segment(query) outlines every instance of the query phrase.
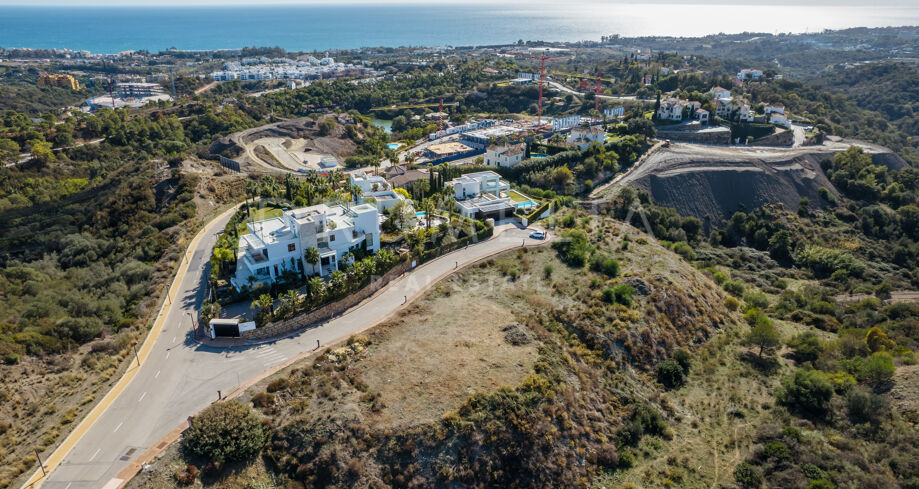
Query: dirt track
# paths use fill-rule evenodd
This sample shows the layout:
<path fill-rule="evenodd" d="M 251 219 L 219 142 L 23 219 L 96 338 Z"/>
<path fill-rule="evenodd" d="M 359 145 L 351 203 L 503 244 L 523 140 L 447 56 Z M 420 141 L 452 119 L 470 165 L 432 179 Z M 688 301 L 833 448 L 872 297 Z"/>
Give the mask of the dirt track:
<path fill-rule="evenodd" d="M 786 148 L 760 147 L 731 147 L 673 143 L 642 160 L 639 164 L 603 193 L 603 197 L 609 198 L 624 184 L 648 191 L 656 203 L 675 208 L 682 214 L 703 218 L 707 216 L 716 221 L 729 216 L 742 205 L 748 209 L 757 208 L 767 203 L 781 203 L 788 208 L 796 208 L 801 198 L 808 198 L 812 206 L 822 205 L 818 191 L 822 186 L 838 194 L 821 169 L 820 162 L 856 143 L 864 148 L 879 163 L 898 169 L 907 163 L 885 147 L 836 139 L 823 145 Z"/>

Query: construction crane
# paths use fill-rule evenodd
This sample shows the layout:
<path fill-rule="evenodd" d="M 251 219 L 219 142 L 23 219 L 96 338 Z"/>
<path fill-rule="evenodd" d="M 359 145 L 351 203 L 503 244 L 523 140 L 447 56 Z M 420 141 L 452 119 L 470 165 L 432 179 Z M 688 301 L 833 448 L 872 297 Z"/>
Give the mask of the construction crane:
<path fill-rule="evenodd" d="M 545 62 L 548 60 L 554 60 L 559 58 L 550 57 L 543 54 L 538 56 L 512 52 L 500 52 L 500 54 L 518 57 L 536 59 L 540 60 L 539 88 L 538 111 L 538 120 L 537 127 L 541 126 L 541 118 L 543 94 L 543 82 L 545 78 Z"/>
<path fill-rule="evenodd" d="M 440 100 L 438 116 L 439 120 L 438 127 L 438 133 L 442 133 L 443 129 L 443 112 L 444 108 L 443 103 L 443 97 L 440 97 Z"/>
<path fill-rule="evenodd" d="M 602 90 L 601 83 L 602 71 L 598 71 L 595 92 L 595 109 L 599 114 L 599 96 Z"/>

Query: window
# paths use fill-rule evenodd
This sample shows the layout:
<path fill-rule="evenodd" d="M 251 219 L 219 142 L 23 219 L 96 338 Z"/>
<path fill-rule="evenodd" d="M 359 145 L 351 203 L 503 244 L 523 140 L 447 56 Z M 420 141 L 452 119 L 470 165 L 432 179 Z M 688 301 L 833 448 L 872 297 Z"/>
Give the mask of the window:
<path fill-rule="evenodd" d="M 334 242 L 335 240 L 335 236 L 334 234 L 329 236 L 329 240 L 330 242 Z"/>
<path fill-rule="evenodd" d="M 295 251 L 295 244 L 291 243 L 292 244 L 288 244 L 288 251 L 291 252 Z"/>

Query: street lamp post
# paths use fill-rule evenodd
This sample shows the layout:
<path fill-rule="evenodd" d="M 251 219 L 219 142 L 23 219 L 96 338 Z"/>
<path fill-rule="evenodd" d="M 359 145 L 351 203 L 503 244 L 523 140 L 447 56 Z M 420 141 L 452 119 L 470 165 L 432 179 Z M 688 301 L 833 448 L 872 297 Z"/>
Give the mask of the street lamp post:
<path fill-rule="evenodd" d="M 187 312 L 188 316 L 190 319 L 191 327 L 191 331 L 193 334 L 193 339 L 197 339 L 197 329 L 195 326 L 195 322 L 191 312 Z"/>
<path fill-rule="evenodd" d="M 138 342 L 136 341 L 135 340 L 132 344 L 133 350 L 134 350 L 135 356 L 138 366 L 141 366 L 138 353 L 136 347 Z"/>

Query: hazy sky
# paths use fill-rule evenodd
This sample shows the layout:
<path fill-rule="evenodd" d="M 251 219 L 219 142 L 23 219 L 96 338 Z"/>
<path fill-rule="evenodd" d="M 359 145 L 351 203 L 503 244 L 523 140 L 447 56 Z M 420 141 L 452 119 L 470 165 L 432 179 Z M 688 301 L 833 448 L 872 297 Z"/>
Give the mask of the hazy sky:
<path fill-rule="evenodd" d="M 525 5 L 544 4 L 559 5 L 559 0 L 384 0 L 273 0 L 263 1 L 241 0 L 0 0 L 0 6 L 140 6 L 160 6 L 164 7 L 234 5 L 254 6 L 269 4 L 301 5 L 320 4 L 421 4 L 440 5 L 446 3 L 486 3 L 493 6 L 508 5 Z M 581 7 L 600 6 L 604 4 L 710 4 L 762 4 L 764 0 L 566 0 L 565 5 L 576 5 Z M 916 6 L 919 0 L 766 0 L 770 5 L 783 4 L 805 6 L 839 5 L 854 6 Z"/>

